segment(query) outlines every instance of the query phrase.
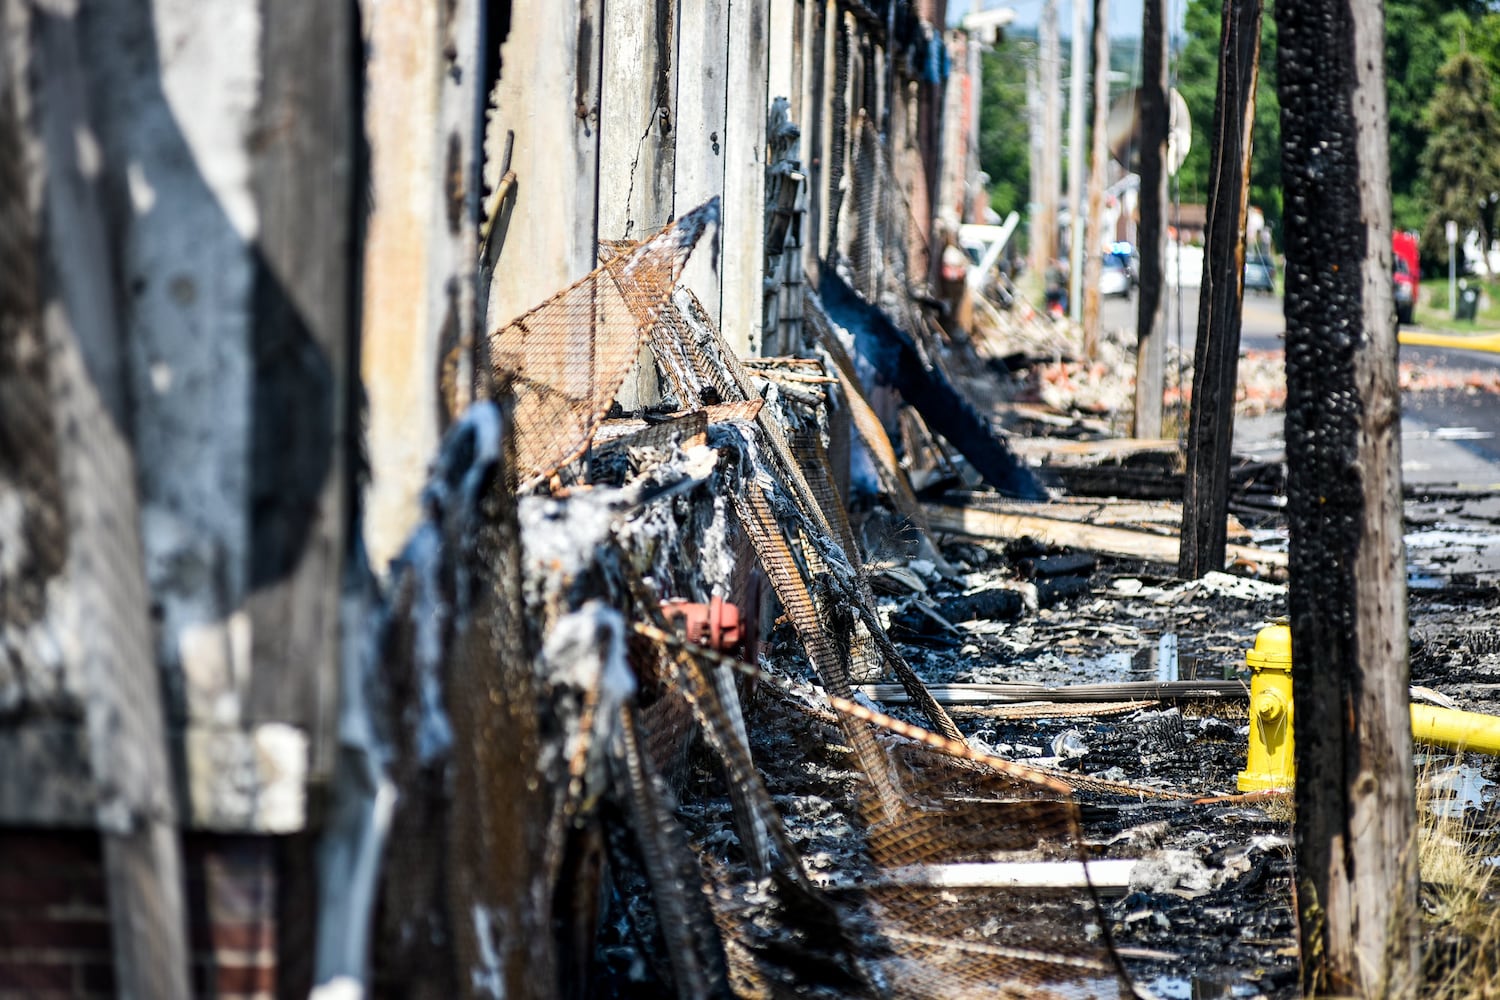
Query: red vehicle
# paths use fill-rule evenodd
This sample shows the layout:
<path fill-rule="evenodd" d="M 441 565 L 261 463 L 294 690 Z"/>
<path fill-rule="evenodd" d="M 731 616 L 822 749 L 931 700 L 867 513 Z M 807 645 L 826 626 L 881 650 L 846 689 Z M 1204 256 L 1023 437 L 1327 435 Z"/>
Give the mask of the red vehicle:
<path fill-rule="evenodd" d="M 1418 235 L 1413 232 L 1394 231 L 1393 236 L 1394 263 L 1393 268 L 1394 295 L 1397 313 L 1398 324 L 1412 324 L 1420 278 Z"/>

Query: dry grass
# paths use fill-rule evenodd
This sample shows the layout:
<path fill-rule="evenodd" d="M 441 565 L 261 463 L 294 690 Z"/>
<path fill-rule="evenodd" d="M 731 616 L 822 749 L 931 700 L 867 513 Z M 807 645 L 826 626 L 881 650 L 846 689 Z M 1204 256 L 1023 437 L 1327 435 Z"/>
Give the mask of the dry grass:
<path fill-rule="evenodd" d="M 1422 925 L 1424 948 L 1424 985 L 1421 994 L 1430 1000 L 1475 1000 L 1500 996 L 1500 880 L 1484 858 L 1494 850 L 1458 816 L 1440 815 L 1433 810 L 1432 773 L 1425 767 L 1419 781 L 1419 818 L 1418 849 L 1422 884 Z"/>

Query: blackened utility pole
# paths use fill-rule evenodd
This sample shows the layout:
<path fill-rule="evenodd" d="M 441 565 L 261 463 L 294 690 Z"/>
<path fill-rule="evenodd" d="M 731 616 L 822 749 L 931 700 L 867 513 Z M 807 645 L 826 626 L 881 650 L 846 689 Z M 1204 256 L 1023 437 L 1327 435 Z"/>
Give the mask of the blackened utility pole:
<path fill-rule="evenodd" d="M 1166 159 L 1169 124 L 1167 43 L 1168 38 L 1162 0 L 1144 0 L 1142 28 L 1142 74 L 1141 94 L 1138 245 L 1140 258 L 1140 282 L 1137 306 L 1137 356 L 1135 405 L 1133 431 L 1136 438 L 1157 438 L 1161 437 L 1166 325 L 1165 252 L 1165 220 L 1168 201 Z"/>
<path fill-rule="evenodd" d="M 1297 780 L 1296 858 L 1304 991 L 1312 993 L 1406 998 L 1415 996 L 1419 972 L 1416 862 L 1409 706 L 1396 327 L 1391 284 L 1391 219 L 1381 5 L 1351 0 L 1304 0 L 1277 5 L 1286 245 L 1287 456 L 1289 468 L 1290 586 Z"/>
<path fill-rule="evenodd" d="M 1100 303 L 1099 284 L 1102 267 L 1102 200 L 1107 181 L 1107 167 L 1110 155 L 1107 137 L 1107 122 L 1109 110 L 1109 63 L 1108 0 L 1094 0 L 1093 19 L 1093 117 L 1084 274 L 1085 287 L 1083 320 L 1086 344 L 1093 351 L 1098 342 L 1100 321 Z"/>
<path fill-rule="evenodd" d="M 1059 253 L 1057 245 L 1058 203 L 1061 184 L 1061 115 L 1059 69 L 1060 60 L 1056 0 L 1046 0 L 1039 26 L 1040 87 L 1042 102 L 1042 139 L 1040 153 L 1039 207 L 1032 226 L 1032 237 L 1035 274 L 1042 275 Z"/>
<path fill-rule="evenodd" d="M 1241 326 L 1245 216 L 1261 20 L 1261 0 L 1226 0 L 1223 7 L 1219 73 L 1214 116 L 1204 268 L 1195 351 L 1179 574 L 1190 580 L 1224 567 L 1233 410 Z"/>

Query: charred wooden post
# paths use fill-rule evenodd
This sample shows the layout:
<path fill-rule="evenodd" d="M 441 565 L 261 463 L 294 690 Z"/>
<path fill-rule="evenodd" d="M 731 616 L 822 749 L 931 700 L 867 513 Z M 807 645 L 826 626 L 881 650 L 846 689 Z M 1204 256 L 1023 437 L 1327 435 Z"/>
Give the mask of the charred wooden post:
<path fill-rule="evenodd" d="M 805 271 L 815 288 L 819 275 L 817 264 L 826 251 L 826 235 L 823 225 L 823 216 L 826 199 L 825 179 L 830 145 L 829 91 L 833 62 L 831 58 L 831 35 L 838 20 L 830 18 L 830 8 L 836 9 L 830 0 L 808 0 L 804 9 L 804 75 L 802 100 L 805 137 L 805 158 L 808 165 L 807 204 L 804 224 L 803 261 Z"/>
<path fill-rule="evenodd" d="M 7 709 L 0 728 L 1 824 L 96 829 L 101 833 L 116 988 L 123 997 L 186 998 L 189 994 L 181 863 L 159 673 L 152 647 L 126 372 L 128 350 L 112 281 L 120 263 L 112 256 L 101 180 L 103 163 L 79 38 L 78 12 L 12 0 L 0 4 L 0 512 L 0 662 L 6 663 L 0 696 Z"/>
<path fill-rule="evenodd" d="M 643 240 L 665 228 L 674 216 L 674 181 L 676 140 L 676 87 L 677 27 L 676 4 L 670 0 L 655 0 L 645 4 L 606 4 L 603 11 L 602 85 L 600 95 L 601 120 L 615 126 L 602 128 L 599 139 L 598 228 L 600 240 Z M 619 405 L 629 413 L 662 401 L 655 360 L 648 346 L 643 348 L 620 390 Z"/>
<path fill-rule="evenodd" d="M 654 0 L 645 4 L 604 5 L 601 119 L 612 126 L 601 130 L 599 154 L 600 189 L 607 194 L 598 201 L 600 239 L 643 240 L 666 227 L 674 215 L 674 170 L 678 135 L 676 74 L 678 18 L 673 0 Z"/>
<path fill-rule="evenodd" d="M 1138 245 L 1140 260 L 1140 279 L 1137 302 L 1137 346 L 1133 436 L 1142 439 L 1155 439 L 1161 436 L 1166 341 L 1165 224 L 1168 201 L 1166 158 L 1169 124 L 1168 35 L 1162 0 L 1144 0 L 1142 26 L 1142 61 L 1140 167 Z"/>
<path fill-rule="evenodd" d="M 1075 1 L 1072 6 L 1072 25 L 1067 149 L 1068 171 L 1068 298 L 1068 315 L 1077 324 L 1082 318 L 1085 249 L 1084 198 L 1085 130 L 1083 118 L 1084 110 L 1084 93 L 1087 70 L 1084 3 Z M 1085 343 L 1086 354 L 1091 345 Z"/>
<path fill-rule="evenodd" d="M 1410 719 L 1408 708 L 1407 614 L 1402 529 L 1397 344 L 1391 281 L 1391 229 L 1381 7 L 1351 0 L 1277 4 L 1286 246 L 1288 512 L 1291 532 L 1290 595 L 1297 744 L 1297 875 L 1304 990 L 1324 994 L 1411 997 L 1418 985 L 1417 888 Z"/>
<path fill-rule="evenodd" d="M 1260 0 L 1225 0 L 1220 43 L 1220 70 L 1215 104 L 1205 257 L 1195 353 L 1179 575 L 1191 580 L 1223 567 L 1234 397 L 1237 376 L 1244 266 L 1244 236 L 1262 5 Z"/>
<path fill-rule="evenodd" d="M 391 776 L 397 796 L 382 878 L 382 921 L 376 932 L 376 985 L 395 996 L 446 997 L 490 991 L 509 996 L 556 996 L 559 970 L 550 910 L 541 906 L 560 862 L 546 863 L 554 848 L 557 782 L 537 780 L 543 740 L 542 696 L 533 673 L 520 597 L 520 553 L 506 421 L 499 407 L 481 402 L 449 431 L 423 498 L 427 515 L 404 550 L 392 578 L 392 610 L 382 642 L 384 733 L 390 733 Z"/>
<path fill-rule="evenodd" d="M 721 294 L 722 310 L 721 327 L 734 350 L 743 357 L 762 353 L 765 258 L 765 215 L 768 42 L 769 0 L 740 0 L 730 7 L 728 31 L 726 132 L 723 138 L 723 216 L 721 226 L 724 262 Z M 701 254 L 698 258 L 716 264 L 716 254 Z"/>
<path fill-rule="evenodd" d="M 725 155 L 730 139 L 728 80 L 731 8 L 724 3 L 680 4 L 678 22 L 677 76 L 678 80 L 677 137 L 674 186 L 677 202 L 686 209 L 725 194 Z M 722 279 L 718 253 L 693 255 L 684 271 L 683 281 L 698 297 L 716 325 L 720 324 L 723 300 Z"/>

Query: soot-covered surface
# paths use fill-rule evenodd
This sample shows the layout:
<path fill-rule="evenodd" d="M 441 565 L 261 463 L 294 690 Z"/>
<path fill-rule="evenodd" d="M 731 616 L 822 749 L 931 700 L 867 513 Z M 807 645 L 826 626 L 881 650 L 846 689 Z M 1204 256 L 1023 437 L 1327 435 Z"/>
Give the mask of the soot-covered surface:
<path fill-rule="evenodd" d="M 1298 989 L 1290 801 L 1238 794 L 1235 776 L 1245 765 L 1248 723 L 1244 699 L 1234 697 L 1104 708 L 1094 715 L 1088 705 L 1064 705 L 1030 718 L 1011 718 L 1014 708 L 952 705 L 948 708 L 975 749 L 1076 776 L 1087 850 L 1095 859 L 1137 859 L 1127 886 L 1101 891 L 1101 911 L 1109 933 L 1136 982 L 1163 997 L 1296 997 Z M 1132 681 L 1249 678 L 1244 659 L 1261 625 L 1288 613 L 1285 585 L 1219 577 L 1188 585 L 1168 577 L 1163 567 L 1101 559 L 1080 593 L 1033 610 L 1015 567 L 1039 552 L 990 550 L 966 544 L 946 546 L 943 554 L 964 572 L 955 588 L 930 576 L 927 595 L 893 595 L 883 599 L 882 614 L 897 622 L 903 650 L 928 685 L 1024 682 L 1072 685 Z M 1500 592 L 1483 572 L 1497 547 L 1475 542 L 1487 517 L 1486 498 L 1469 496 L 1456 500 L 1417 499 L 1408 505 L 1408 532 L 1419 536 L 1411 548 L 1412 682 L 1453 698 L 1465 709 L 1500 713 Z M 1468 757 L 1458 784 L 1451 754 L 1418 751 L 1427 784 L 1453 785 L 1471 828 L 1493 837 L 1497 818 L 1494 793 L 1500 770 L 1492 759 Z M 935 607 L 965 607 L 955 598 L 999 586 L 1021 587 L 1023 607 L 1009 617 L 922 626 L 908 606 L 919 599 Z M 1090 788 L 1120 781 L 1182 798 L 1163 798 Z"/>

